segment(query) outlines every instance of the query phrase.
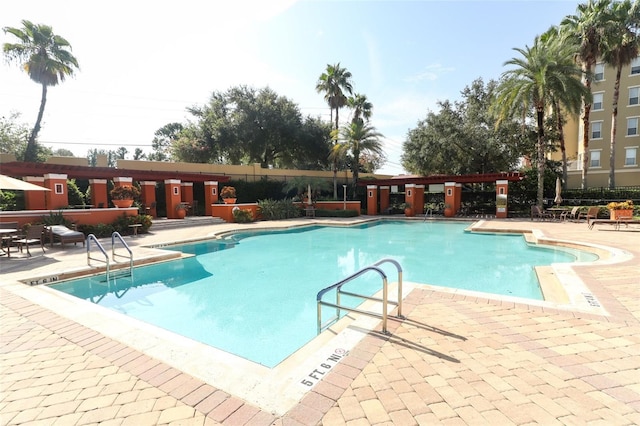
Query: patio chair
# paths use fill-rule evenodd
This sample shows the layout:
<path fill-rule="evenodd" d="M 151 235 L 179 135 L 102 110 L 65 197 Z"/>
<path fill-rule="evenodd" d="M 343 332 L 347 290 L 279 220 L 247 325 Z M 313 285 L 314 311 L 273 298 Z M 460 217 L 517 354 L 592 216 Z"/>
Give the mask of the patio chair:
<path fill-rule="evenodd" d="M 560 218 L 562 220 L 576 220 L 580 212 L 580 208 L 578 205 L 577 207 L 573 207 L 572 210 L 561 213 Z"/>
<path fill-rule="evenodd" d="M 531 208 L 531 220 L 533 220 L 536 218 L 538 218 L 542 220 L 548 219 L 552 219 L 553 215 L 549 213 L 542 211 L 540 207 L 536 205 L 532 205 Z"/>
<path fill-rule="evenodd" d="M 43 253 L 45 252 L 44 247 L 44 230 L 45 226 L 42 224 L 36 224 L 29 227 L 26 233 L 14 241 L 17 245 L 21 253 L 23 250 L 23 246 L 26 246 L 28 256 L 32 256 L 29 249 L 29 244 L 35 243 L 39 243 Z"/>
<path fill-rule="evenodd" d="M 85 237 L 83 233 L 78 231 L 72 230 L 67 227 L 63 225 L 53 225 L 49 226 L 47 231 L 49 235 L 50 241 L 52 247 L 55 240 L 60 241 L 62 245 L 73 242 L 75 246 L 78 242 L 82 242 L 84 248 L 85 244 Z"/>
<path fill-rule="evenodd" d="M 590 208 L 586 212 L 582 212 L 578 215 L 577 220 L 579 221 L 582 219 L 586 219 L 588 223 L 590 219 L 597 219 L 598 214 L 599 210 L 599 207 L 595 206 L 596 207 L 588 207 Z"/>

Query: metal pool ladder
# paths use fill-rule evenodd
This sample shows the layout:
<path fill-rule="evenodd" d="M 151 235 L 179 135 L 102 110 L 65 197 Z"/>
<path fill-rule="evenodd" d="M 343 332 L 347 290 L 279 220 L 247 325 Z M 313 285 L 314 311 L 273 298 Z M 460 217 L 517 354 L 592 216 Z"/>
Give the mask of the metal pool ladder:
<path fill-rule="evenodd" d="M 388 304 L 397 305 L 397 318 L 404 319 L 402 315 L 402 268 L 399 262 L 389 258 L 385 258 L 352 274 L 344 279 L 325 288 L 317 293 L 317 332 L 318 334 L 340 319 L 340 311 L 343 310 L 362 314 L 382 319 L 382 331 L 386 334 L 387 328 Z M 382 299 L 341 290 L 344 285 L 369 271 L 377 272 L 382 277 Z M 346 295 L 379 302 L 382 302 L 382 313 L 367 311 L 355 308 L 351 308 L 341 305 L 341 295 Z M 378 267 L 384 263 L 391 263 L 395 265 L 398 272 L 398 297 L 397 301 L 388 301 L 388 283 L 387 276 L 383 270 Z M 322 306 L 332 307 L 336 308 L 336 315 L 323 324 L 322 321 Z M 336 299 L 335 303 L 323 301 L 322 298 L 326 292 L 336 289 Z"/>
<path fill-rule="evenodd" d="M 91 267 L 91 259 L 102 261 L 102 259 L 92 258 L 91 255 L 91 241 L 93 241 L 104 256 L 104 261 L 106 264 L 106 279 L 109 280 L 110 274 L 110 264 L 109 257 L 106 251 L 94 234 L 89 234 L 86 241 L 87 253 L 87 264 Z M 129 254 L 129 274 L 132 275 L 133 267 L 133 255 L 131 249 L 118 232 L 113 232 L 111 237 L 112 255 L 112 259 L 115 263 L 116 252 L 115 251 L 115 243 L 117 238 L 121 242 Z M 117 255 L 120 256 L 127 257 L 122 255 Z"/>

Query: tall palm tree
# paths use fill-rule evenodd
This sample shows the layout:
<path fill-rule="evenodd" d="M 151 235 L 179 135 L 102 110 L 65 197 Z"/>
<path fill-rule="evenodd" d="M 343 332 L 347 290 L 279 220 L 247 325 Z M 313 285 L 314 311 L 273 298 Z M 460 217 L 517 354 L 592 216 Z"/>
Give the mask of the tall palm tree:
<path fill-rule="evenodd" d="M 590 0 L 585 4 L 580 4 L 577 8 L 578 15 L 569 15 L 561 23 L 562 34 L 569 39 L 569 43 L 579 46 L 577 53 L 577 59 L 581 65 L 583 74 L 583 84 L 591 93 L 592 71 L 600 54 L 601 41 L 605 30 L 603 23 L 607 16 L 606 11 L 612 0 Z M 589 159 L 588 151 L 590 134 L 589 118 L 591 106 L 591 100 L 585 99 L 583 105 L 583 150 L 581 187 L 586 190 Z"/>
<path fill-rule="evenodd" d="M 566 87 L 561 88 L 564 92 L 557 95 L 552 93 L 551 105 L 555 119 L 555 123 L 558 134 L 560 147 L 562 158 L 562 177 L 563 185 L 566 187 L 568 176 L 566 147 L 564 133 L 565 114 L 578 115 L 583 103 L 583 95 L 586 91 L 583 85 L 580 90 L 574 93 L 569 93 Z M 555 52 L 557 61 L 568 67 L 572 67 L 574 63 L 575 47 L 566 43 L 567 40 L 562 40 L 558 27 L 553 26 L 540 36 L 540 41 L 550 50 Z"/>
<path fill-rule="evenodd" d="M 537 128 L 536 158 L 537 162 L 537 204 L 542 208 L 543 201 L 545 158 L 545 136 L 544 132 L 545 114 L 552 105 L 553 100 L 557 99 L 560 104 L 565 104 L 564 99 L 565 93 L 579 93 L 587 95 L 580 80 L 581 71 L 573 62 L 569 64 L 556 58 L 565 56 L 557 51 L 564 49 L 564 44 L 545 44 L 540 37 L 536 37 L 533 46 L 523 49 L 513 48 L 523 56 L 519 58 L 514 58 L 504 63 L 515 67 L 504 72 L 492 107 L 498 116 L 498 124 L 504 119 L 522 115 L 523 112 L 533 109 L 535 115 Z"/>
<path fill-rule="evenodd" d="M 26 19 L 22 21 L 23 28 L 17 28 L 7 27 L 3 28 L 4 32 L 11 34 L 19 39 L 19 43 L 5 43 L 2 49 L 9 60 L 16 60 L 33 81 L 42 85 L 42 92 L 40 106 L 36 122 L 29 137 L 23 161 L 37 161 L 37 150 L 36 139 L 40 130 L 46 102 L 48 86 L 54 86 L 63 81 L 66 77 L 74 75 L 74 69 L 79 69 L 77 59 L 73 56 L 69 42 L 64 38 L 53 33 L 52 27 L 40 24 L 34 24 Z"/>
<path fill-rule="evenodd" d="M 349 97 L 348 101 L 348 105 L 353 111 L 353 115 L 352 122 L 360 121 L 364 120 L 368 121 L 372 114 L 373 106 L 371 102 L 367 99 L 366 95 L 360 94 L 356 94 L 352 97 Z"/>
<path fill-rule="evenodd" d="M 355 196 L 355 190 L 358 179 L 360 163 L 360 154 L 366 151 L 377 154 L 382 154 L 383 150 L 382 143 L 380 139 L 383 135 L 376 130 L 373 126 L 360 120 L 361 121 L 352 122 L 343 126 L 340 132 L 340 139 L 345 149 L 351 152 L 352 157 L 353 191 Z"/>
<path fill-rule="evenodd" d="M 603 61 L 616 69 L 616 76 L 614 84 L 611 124 L 610 157 L 610 163 L 608 184 L 610 189 L 615 189 L 615 154 L 619 93 L 622 68 L 630 64 L 632 60 L 638 56 L 640 47 L 640 38 L 637 32 L 640 25 L 640 6 L 637 1 L 624 0 L 624 1 L 612 3 L 609 11 L 610 17 L 605 24 L 607 28 L 602 41 L 601 53 Z"/>
<path fill-rule="evenodd" d="M 352 80 L 352 74 L 347 69 L 340 66 L 340 62 L 334 65 L 328 64 L 325 72 L 321 74 L 316 85 L 316 89 L 318 93 L 325 92 L 324 98 L 330 107 L 331 111 L 331 119 L 333 122 L 333 111 L 335 108 L 335 129 L 339 129 L 339 109 L 347 105 L 348 98 L 344 93 L 352 94 L 353 89 Z"/>
<path fill-rule="evenodd" d="M 331 120 L 333 123 L 333 111 L 335 108 L 335 130 L 338 131 L 339 127 L 339 109 L 346 105 L 348 99 L 344 92 L 351 94 L 353 90 L 352 79 L 352 75 L 349 71 L 342 67 L 338 63 L 333 65 L 328 64 L 325 72 L 321 74 L 316 85 L 316 89 L 318 93 L 325 92 L 324 98 L 330 107 L 331 113 Z M 333 158 L 333 173 L 334 199 L 337 199 L 337 157 Z"/>

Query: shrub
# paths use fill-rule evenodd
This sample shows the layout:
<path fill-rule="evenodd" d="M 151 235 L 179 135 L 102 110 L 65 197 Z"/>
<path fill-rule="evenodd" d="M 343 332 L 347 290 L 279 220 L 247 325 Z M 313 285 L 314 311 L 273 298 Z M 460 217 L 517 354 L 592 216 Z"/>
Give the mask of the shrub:
<path fill-rule="evenodd" d="M 262 220 L 281 220 L 301 216 L 300 208 L 295 205 L 291 199 L 278 200 L 268 199 L 266 200 L 258 200 L 258 210 Z"/>
<path fill-rule="evenodd" d="M 234 208 L 232 212 L 234 219 L 235 222 L 240 223 L 249 223 L 253 221 L 253 214 L 251 210 L 247 209 L 241 209 L 237 207 L 235 208 Z"/>

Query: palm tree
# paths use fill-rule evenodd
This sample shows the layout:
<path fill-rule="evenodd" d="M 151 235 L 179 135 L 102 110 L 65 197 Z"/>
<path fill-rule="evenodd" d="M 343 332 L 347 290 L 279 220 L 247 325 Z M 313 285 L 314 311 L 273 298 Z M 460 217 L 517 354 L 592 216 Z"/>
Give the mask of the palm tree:
<path fill-rule="evenodd" d="M 524 49 L 514 48 L 523 58 L 513 58 L 504 64 L 516 67 L 503 73 L 492 108 L 498 115 L 498 125 L 503 119 L 521 115 L 532 108 L 535 114 L 537 127 L 537 205 L 542 207 L 543 199 L 545 160 L 545 137 L 544 133 L 545 115 L 555 99 L 561 104 L 571 104 L 564 99 L 565 93 L 581 93 L 588 97 L 580 79 L 581 71 L 573 62 L 569 64 L 556 58 L 564 58 L 565 54 L 560 52 L 567 47 L 563 44 L 545 44 L 540 37 L 536 37 L 533 46 Z"/>
<path fill-rule="evenodd" d="M 567 16 L 561 23 L 561 31 L 571 44 L 579 46 L 577 53 L 577 60 L 581 65 L 584 85 L 591 93 L 592 71 L 600 54 L 601 41 L 605 30 L 603 22 L 606 18 L 606 11 L 612 0 L 589 0 L 587 4 L 579 4 L 577 10 L 579 14 Z M 585 98 L 583 105 L 583 143 L 582 176 L 581 185 L 582 189 L 586 189 L 589 158 L 588 152 L 590 133 L 589 117 L 591 106 L 591 100 Z"/>
<path fill-rule="evenodd" d="M 342 149 L 350 151 L 352 156 L 353 190 L 355 197 L 355 190 L 358 178 L 360 163 L 360 154 L 366 151 L 381 155 L 383 151 L 380 139 L 383 135 L 376 131 L 375 127 L 360 120 L 347 124 L 341 128 L 340 137 L 343 147 Z"/>
<path fill-rule="evenodd" d="M 587 89 L 583 87 L 578 91 L 574 93 L 567 92 L 566 88 L 561 88 L 565 91 L 557 95 L 552 93 L 551 105 L 559 138 L 559 142 L 562 158 L 562 182 L 566 189 L 568 177 L 566 147 L 564 135 L 564 125 L 565 121 L 564 114 L 567 113 L 574 115 L 579 114 L 583 101 L 583 95 Z M 570 45 L 566 44 L 566 40 L 562 40 L 558 27 L 553 26 L 540 36 L 540 40 L 547 48 L 556 53 L 556 60 L 568 67 L 573 67 L 575 47 Z"/>
<path fill-rule="evenodd" d="M 352 122 L 360 121 L 364 120 L 368 121 L 372 114 L 373 107 L 372 103 L 368 101 L 366 95 L 360 94 L 356 94 L 348 99 L 348 106 L 354 111 L 353 114 Z"/>
<path fill-rule="evenodd" d="M 606 20 L 607 29 L 602 41 L 601 53 L 603 61 L 616 69 L 616 77 L 614 85 L 611 125 L 610 156 L 610 163 L 608 184 L 610 189 L 615 189 L 615 154 L 617 123 L 618 104 L 621 73 L 624 66 L 629 65 L 634 58 L 638 56 L 640 39 L 637 33 L 640 22 L 640 6 L 637 1 L 632 4 L 630 0 L 612 3 L 611 7 L 608 11 L 611 19 Z"/>
<path fill-rule="evenodd" d="M 317 93 L 324 92 L 325 94 L 324 98 L 330 107 L 331 113 L 331 120 L 333 123 L 333 110 L 335 109 L 336 113 L 335 118 L 335 130 L 339 130 L 339 109 L 346 105 L 348 99 L 344 92 L 352 93 L 353 88 L 351 80 L 352 74 L 338 63 L 333 65 L 328 64 L 326 71 L 321 74 L 316 85 Z M 334 199 L 337 199 L 337 158 L 334 158 L 333 165 L 333 171 L 334 177 L 333 181 L 334 191 Z"/>
<path fill-rule="evenodd" d="M 8 59 L 19 61 L 25 71 L 33 81 L 42 85 L 42 93 L 40 106 L 36 122 L 29 137 L 23 161 L 37 161 L 37 150 L 36 139 L 41 127 L 46 101 L 48 86 L 54 86 L 65 80 L 66 76 L 72 76 L 75 69 L 79 69 L 77 60 L 70 51 L 71 47 L 67 40 L 53 33 L 52 27 L 40 24 L 36 25 L 26 19 L 22 21 L 23 28 L 15 28 L 7 27 L 3 28 L 4 32 L 12 34 L 19 39 L 18 43 L 7 43 L 3 44 L 3 50 Z"/>
<path fill-rule="evenodd" d="M 333 121 L 333 110 L 335 109 L 336 113 L 335 118 L 335 128 L 339 129 L 339 109 L 346 105 L 348 99 L 344 92 L 351 94 L 353 89 L 352 82 L 352 74 L 338 63 L 333 65 L 328 64 L 326 71 L 321 74 L 316 85 L 316 89 L 318 93 L 325 92 L 324 97 L 331 109 L 331 121 Z"/>

